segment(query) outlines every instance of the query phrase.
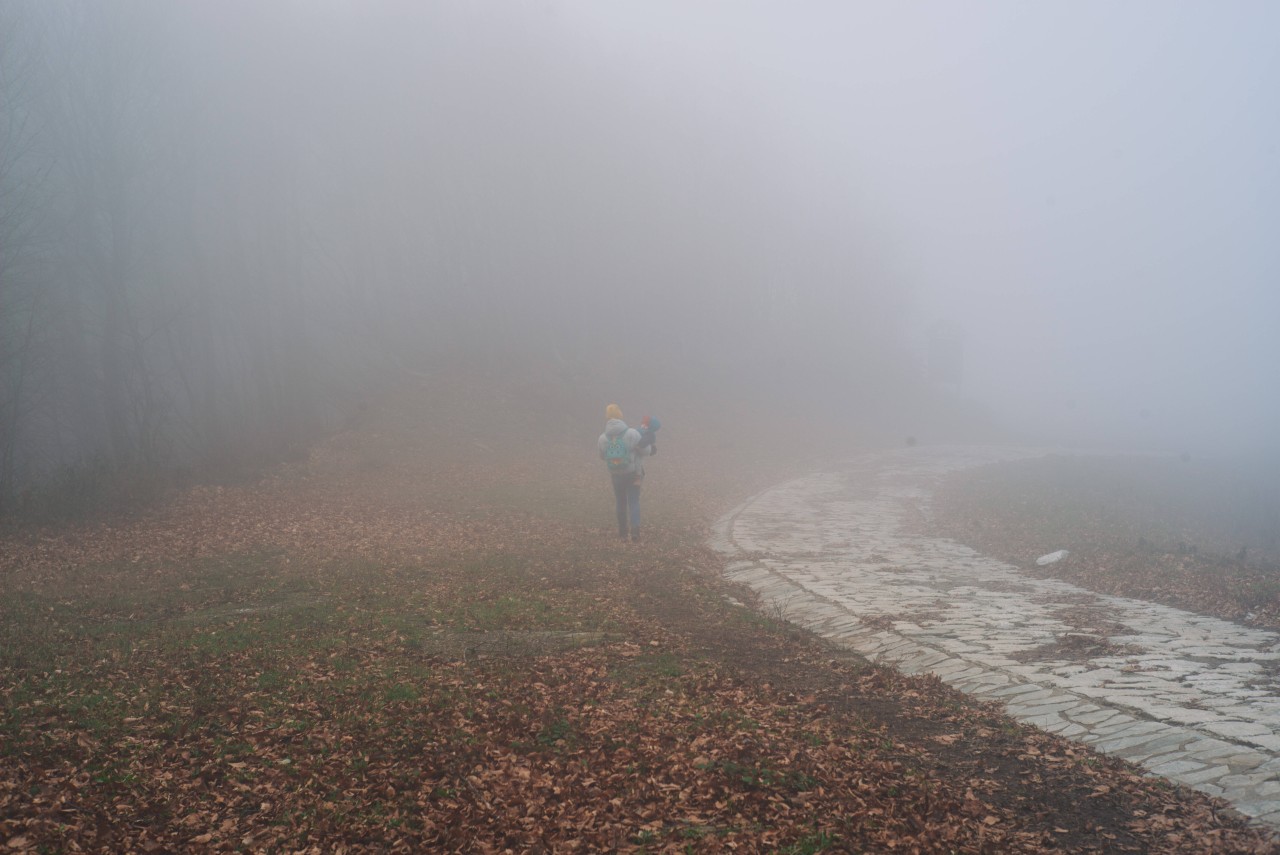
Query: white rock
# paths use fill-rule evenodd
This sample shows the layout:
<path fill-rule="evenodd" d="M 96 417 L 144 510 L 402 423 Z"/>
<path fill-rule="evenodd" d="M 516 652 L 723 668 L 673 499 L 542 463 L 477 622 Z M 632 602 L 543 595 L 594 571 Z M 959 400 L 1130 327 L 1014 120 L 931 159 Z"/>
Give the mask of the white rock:
<path fill-rule="evenodd" d="M 1060 550 L 1043 555 L 1036 560 L 1036 565 L 1043 566 L 1058 562 L 1069 554 L 1068 550 Z"/>

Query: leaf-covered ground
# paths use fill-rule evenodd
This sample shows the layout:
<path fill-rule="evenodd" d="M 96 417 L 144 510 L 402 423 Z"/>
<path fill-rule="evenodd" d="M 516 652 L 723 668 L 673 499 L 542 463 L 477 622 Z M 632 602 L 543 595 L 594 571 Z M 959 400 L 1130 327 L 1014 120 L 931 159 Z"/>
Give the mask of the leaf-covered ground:
<path fill-rule="evenodd" d="M 1142 776 L 1130 766 L 1012 722 L 929 678 L 909 678 L 875 667 L 725 598 L 750 599 L 720 581 L 718 559 L 702 545 L 708 521 L 756 489 L 787 474 L 789 463 L 732 447 L 704 413 L 670 419 L 645 491 L 647 528 L 641 544 L 619 542 L 611 529 L 611 492 L 593 452 L 598 408 L 501 420 L 445 383 L 373 408 L 362 424 L 316 447 L 309 458 L 255 484 L 192 490 L 142 517 L 7 536 L 0 560 L 0 845 L 11 851 L 516 852 L 1274 852 L 1276 840 L 1210 799 Z"/>
<path fill-rule="evenodd" d="M 956 539 L 1038 575 L 1061 578 L 1098 592 L 1143 599 L 1280 631 L 1280 474 L 1274 463 L 1147 457 L 1054 456 L 962 472 L 952 477 L 935 502 L 933 525 Z M 1034 559 L 1062 548 L 1070 551 L 1067 559 L 1039 568 Z"/>

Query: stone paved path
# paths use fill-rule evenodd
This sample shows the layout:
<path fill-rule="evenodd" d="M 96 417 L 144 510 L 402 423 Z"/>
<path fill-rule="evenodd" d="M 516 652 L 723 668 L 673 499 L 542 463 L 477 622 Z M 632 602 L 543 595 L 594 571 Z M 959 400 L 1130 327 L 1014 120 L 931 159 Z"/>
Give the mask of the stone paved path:
<path fill-rule="evenodd" d="M 728 514 L 717 526 L 713 544 L 730 558 L 728 577 L 754 588 L 766 610 L 821 634 L 870 658 L 909 673 L 930 673 L 979 698 L 1001 702 L 1014 718 L 1141 764 L 1151 772 L 1229 800 L 1243 813 L 1280 826 L 1280 635 L 1145 602 L 1096 594 L 1067 583 L 1026 577 L 1018 569 L 949 540 L 925 536 L 931 491 L 944 475 L 961 468 L 1046 453 L 992 448 L 918 448 L 869 454 L 832 470 L 772 487 Z M 1046 542 L 1044 554 L 1071 545 Z"/>

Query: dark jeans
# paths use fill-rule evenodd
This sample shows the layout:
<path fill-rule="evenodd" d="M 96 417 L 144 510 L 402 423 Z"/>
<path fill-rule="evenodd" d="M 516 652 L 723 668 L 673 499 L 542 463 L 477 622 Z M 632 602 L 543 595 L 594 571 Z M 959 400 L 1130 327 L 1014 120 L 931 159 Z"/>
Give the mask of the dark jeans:
<path fill-rule="evenodd" d="M 640 529 L 640 485 L 636 482 L 634 474 L 612 475 L 612 483 L 615 497 L 618 528 L 620 536 L 627 537 L 629 521 L 632 536 L 638 536 Z"/>

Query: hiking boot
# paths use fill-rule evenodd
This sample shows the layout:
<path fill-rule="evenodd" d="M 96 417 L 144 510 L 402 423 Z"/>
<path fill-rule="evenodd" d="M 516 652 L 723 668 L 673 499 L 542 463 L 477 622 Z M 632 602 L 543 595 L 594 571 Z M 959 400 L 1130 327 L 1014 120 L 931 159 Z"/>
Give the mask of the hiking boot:
<path fill-rule="evenodd" d="M 639 530 L 633 530 L 630 537 L 632 541 L 637 542 L 641 539 Z"/>

